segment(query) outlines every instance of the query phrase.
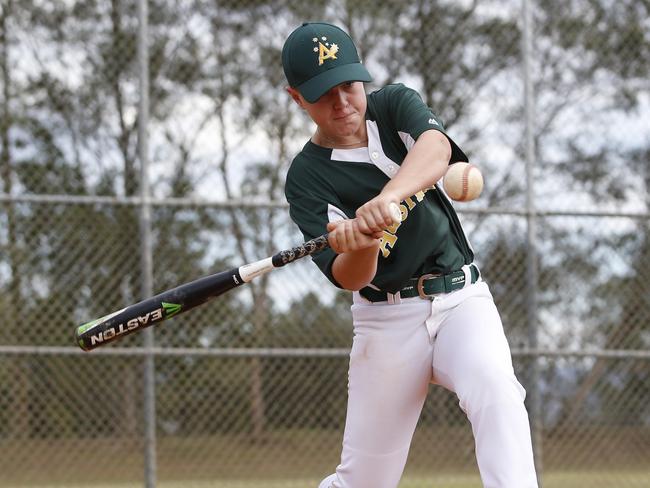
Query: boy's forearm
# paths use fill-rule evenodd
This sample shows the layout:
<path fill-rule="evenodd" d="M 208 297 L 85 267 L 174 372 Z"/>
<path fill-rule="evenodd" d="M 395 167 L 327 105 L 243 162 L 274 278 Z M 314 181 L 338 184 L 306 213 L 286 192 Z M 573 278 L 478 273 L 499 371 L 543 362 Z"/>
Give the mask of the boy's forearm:
<path fill-rule="evenodd" d="M 443 177 L 450 161 L 451 153 L 451 146 L 446 136 L 438 131 L 432 130 L 423 133 L 408 153 L 395 177 L 387 183 L 381 193 L 392 195 L 398 202 L 420 191 L 432 186 Z"/>
<path fill-rule="evenodd" d="M 377 270 L 377 260 L 380 240 L 377 240 L 377 245 L 355 251 L 348 252 L 337 255 L 332 266 L 332 272 L 333 276 L 340 286 L 347 290 L 356 291 L 366 286 L 371 282 L 375 275 Z"/>

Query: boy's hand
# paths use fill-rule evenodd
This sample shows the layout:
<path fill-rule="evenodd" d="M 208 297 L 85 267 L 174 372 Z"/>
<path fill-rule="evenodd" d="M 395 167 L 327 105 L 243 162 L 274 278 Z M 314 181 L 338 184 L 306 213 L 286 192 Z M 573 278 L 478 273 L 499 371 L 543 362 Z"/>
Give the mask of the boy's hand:
<path fill-rule="evenodd" d="M 401 221 L 401 214 L 398 204 L 399 200 L 394 195 L 387 193 L 381 193 L 357 209 L 356 214 L 356 221 L 361 232 L 369 235 L 379 233 Z"/>
<path fill-rule="evenodd" d="M 327 223 L 328 240 L 332 249 L 338 254 L 346 253 L 375 246 L 379 247 L 379 240 L 383 233 L 382 231 L 369 233 L 365 233 L 360 230 L 358 220 L 356 219 L 346 219 L 333 222 Z"/>

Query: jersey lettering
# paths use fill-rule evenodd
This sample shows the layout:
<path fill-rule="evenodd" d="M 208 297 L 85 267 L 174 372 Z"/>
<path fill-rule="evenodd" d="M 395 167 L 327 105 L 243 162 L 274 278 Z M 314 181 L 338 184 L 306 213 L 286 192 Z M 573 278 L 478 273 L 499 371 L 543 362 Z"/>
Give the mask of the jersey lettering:
<path fill-rule="evenodd" d="M 383 258 L 387 258 L 390 254 L 396 243 L 399 238 L 396 234 L 401 224 L 408 216 L 410 210 L 413 210 L 418 203 L 423 201 L 425 197 L 425 193 L 431 189 L 435 189 L 435 185 L 419 192 L 417 192 L 414 196 L 417 201 L 416 203 L 412 197 L 407 197 L 402 204 L 399 205 L 401 213 L 401 218 L 400 222 L 393 224 L 384 231 L 381 239 L 380 246 Z"/>
<path fill-rule="evenodd" d="M 411 197 L 408 197 L 404 200 L 407 205 L 409 210 L 412 210 L 415 206 L 416 204 Z"/>
<path fill-rule="evenodd" d="M 384 258 L 387 258 L 390 254 L 390 249 L 393 248 L 398 239 L 398 237 L 391 233 L 384 229 L 380 244 L 380 249 Z"/>
<path fill-rule="evenodd" d="M 392 234 L 396 234 L 397 231 L 400 226 L 401 226 L 401 222 L 397 222 L 386 228 L 387 231 Z"/>

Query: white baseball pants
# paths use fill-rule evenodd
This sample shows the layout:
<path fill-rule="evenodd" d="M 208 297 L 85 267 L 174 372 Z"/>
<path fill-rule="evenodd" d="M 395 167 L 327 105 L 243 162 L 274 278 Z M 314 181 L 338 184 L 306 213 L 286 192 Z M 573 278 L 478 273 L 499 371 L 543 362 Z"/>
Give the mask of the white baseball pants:
<path fill-rule="evenodd" d="M 524 404 L 525 391 L 515 377 L 509 348 L 498 312 L 486 283 L 480 281 L 460 290 L 427 301 L 417 297 L 389 302 L 371 303 L 355 292 L 352 309 L 354 332 L 349 368 L 349 398 L 341 461 L 335 472 L 320 483 L 319 488 L 396 488 L 402 475 L 412 437 L 426 397 L 429 383 L 436 383 L 456 393 L 461 407 L 471 422 L 479 471 L 485 488 L 537 488 L 528 417 Z"/>

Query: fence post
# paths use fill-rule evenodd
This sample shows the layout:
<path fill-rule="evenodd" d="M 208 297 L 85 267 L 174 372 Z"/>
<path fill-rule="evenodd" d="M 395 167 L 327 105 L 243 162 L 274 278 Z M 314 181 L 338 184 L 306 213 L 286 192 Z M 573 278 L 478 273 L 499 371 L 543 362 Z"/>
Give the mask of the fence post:
<path fill-rule="evenodd" d="M 148 171 L 148 130 L 149 108 L 148 31 L 148 7 L 147 0 L 138 0 L 138 9 L 139 26 L 138 35 L 139 92 L 140 96 L 138 120 L 138 153 L 141 166 L 140 179 L 141 201 L 140 226 L 142 280 L 141 289 L 142 299 L 153 295 L 151 220 L 151 200 Z M 154 328 L 149 328 L 144 331 L 144 347 L 150 351 L 144 356 L 144 473 L 146 488 L 154 488 L 156 484 L 156 412 L 155 389 L 155 367 L 154 356 L 151 352 L 154 346 Z"/>
<path fill-rule="evenodd" d="M 537 261 L 536 238 L 537 228 L 534 189 L 534 172 L 536 156 L 535 137 L 535 97 L 532 71 L 533 51 L 533 21 L 531 0 L 523 0 L 522 12 L 523 20 L 523 36 L 522 43 L 524 90 L 525 136 L 526 197 L 527 237 L 526 290 L 528 334 L 528 347 L 534 350 L 538 348 L 538 324 L 537 301 L 538 274 Z M 539 357 L 533 356 L 531 360 L 528 383 L 529 397 L 529 411 L 532 439 L 539 487 L 542 488 L 543 454 L 543 430 L 540 384 Z"/>

